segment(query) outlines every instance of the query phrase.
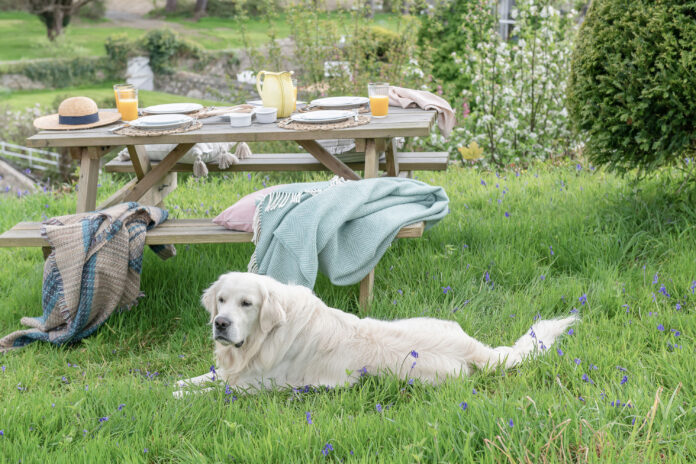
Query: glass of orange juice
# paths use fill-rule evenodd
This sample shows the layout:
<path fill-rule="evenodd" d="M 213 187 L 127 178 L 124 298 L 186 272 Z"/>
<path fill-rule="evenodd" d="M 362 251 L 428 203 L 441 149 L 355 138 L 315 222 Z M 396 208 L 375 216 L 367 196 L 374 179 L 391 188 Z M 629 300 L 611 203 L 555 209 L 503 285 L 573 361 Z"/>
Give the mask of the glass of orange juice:
<path fill-rule="evenodd" d="M 114 96 L 117 109 L 120 111 L 118 96 L 118 92 L 117 94 L 118 89 L 134 89 L 134 86 L 131 84 L 116 84 L 114 85 L 113 86 L 114 92 Z"/>
<path fill-rule="evenodd" d="M 382 118 L 387 116 L 389 99 L 388 95 L 389 91 L 389 83 L 368 83 L 368 93 L 370 104 L 371 113 L 374 118 Z"/>
<path fill-rule="evenodd" d="M 138 90 L 132 86 L 128 87 L 115 89 L 118 109 L 121 115 L 123 121 L 131 121 L 138 118 Z"/>

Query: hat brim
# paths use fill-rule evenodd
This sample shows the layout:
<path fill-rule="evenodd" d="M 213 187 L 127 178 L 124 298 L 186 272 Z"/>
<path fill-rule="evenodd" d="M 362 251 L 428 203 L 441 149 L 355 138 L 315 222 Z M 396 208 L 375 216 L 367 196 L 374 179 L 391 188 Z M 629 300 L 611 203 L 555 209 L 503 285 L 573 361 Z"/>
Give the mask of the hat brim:
<path fill-rule="evenodd" d="M 42 130 L 67 130 L 84 129 L 102 126 L 111 124 L 121 119 L 121 116 L 119 112 L 109 111 L 99 111 L 99 120 L 93 123 L 76 125 L 59 124 L 59 114 L 54 114 L 36 118 L 33 123 L 36 128 Z"/>

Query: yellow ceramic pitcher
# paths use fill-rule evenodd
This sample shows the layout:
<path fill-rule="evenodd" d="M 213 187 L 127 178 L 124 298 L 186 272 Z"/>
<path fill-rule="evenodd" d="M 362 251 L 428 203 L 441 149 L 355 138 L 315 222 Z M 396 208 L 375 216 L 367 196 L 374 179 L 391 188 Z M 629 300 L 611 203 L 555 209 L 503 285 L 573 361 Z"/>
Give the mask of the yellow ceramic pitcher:
<path fill-rule="evenodd" d="M 289 116 L 294 111 L 295 105 L 293 90 L 293 86 L 291 78 L 292 72 L 275 72 L 261 71 L 257 74 L 256 83 L 257 89 L 264 106 L 269 107 L 275 107 L 278 111 L 277 116 L 282 118 Z M 261 84 L 261 78 L 264 75 L 263 86 Z"/>

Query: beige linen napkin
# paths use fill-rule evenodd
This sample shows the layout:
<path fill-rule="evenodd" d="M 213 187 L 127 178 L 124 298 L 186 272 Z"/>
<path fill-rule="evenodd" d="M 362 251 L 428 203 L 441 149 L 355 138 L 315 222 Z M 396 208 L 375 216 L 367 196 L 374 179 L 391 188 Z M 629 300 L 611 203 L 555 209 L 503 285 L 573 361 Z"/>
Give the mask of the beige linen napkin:
<path fill-rule="evenodd" d="M 398 106 L 405 108 L 417 106 L 425 110 L 436 110 L 438 113 L 438 125 L 443 136 L 448 137 L 456 123 L 454 111 L 448 102 L 442 98 L 438 96 L 426 91 L 390 86 L 389 91 L 389 105 Z"/>

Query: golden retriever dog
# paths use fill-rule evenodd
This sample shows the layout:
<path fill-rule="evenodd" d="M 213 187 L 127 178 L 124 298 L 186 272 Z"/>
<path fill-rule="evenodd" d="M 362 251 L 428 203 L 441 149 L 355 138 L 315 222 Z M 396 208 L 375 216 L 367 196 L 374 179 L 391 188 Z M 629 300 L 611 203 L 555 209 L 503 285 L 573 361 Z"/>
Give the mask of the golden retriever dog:
<path fill-rule="evenodd" d="M 233 387 L 245 390 L 276 387 L 339 386 L 355 383 L 362 374 L 392 373 L 403 379 L 415 379 L 434 384 L 451 378 L 469 374 L 473 366 L 480 368 L 501 365 L 508 367 L 515 366 L 524 359 L 546 350 L 577 319 L 573 317 L 538 321 L 513 346 L 492 348 L 467 335 L 456 322 L 423 317 L 390 321 L 362 318 L 327 306 L 306 287 L 282 284 L 270 277 L 249 273 L 232 272 L 223 275 L 203 293 L 202 303 L 211 316 L 217 371 L 179 382 L 180 388 L 220 380 Z M 179 391 L 174 395 L 180 397 L 187 392 Z"/>

